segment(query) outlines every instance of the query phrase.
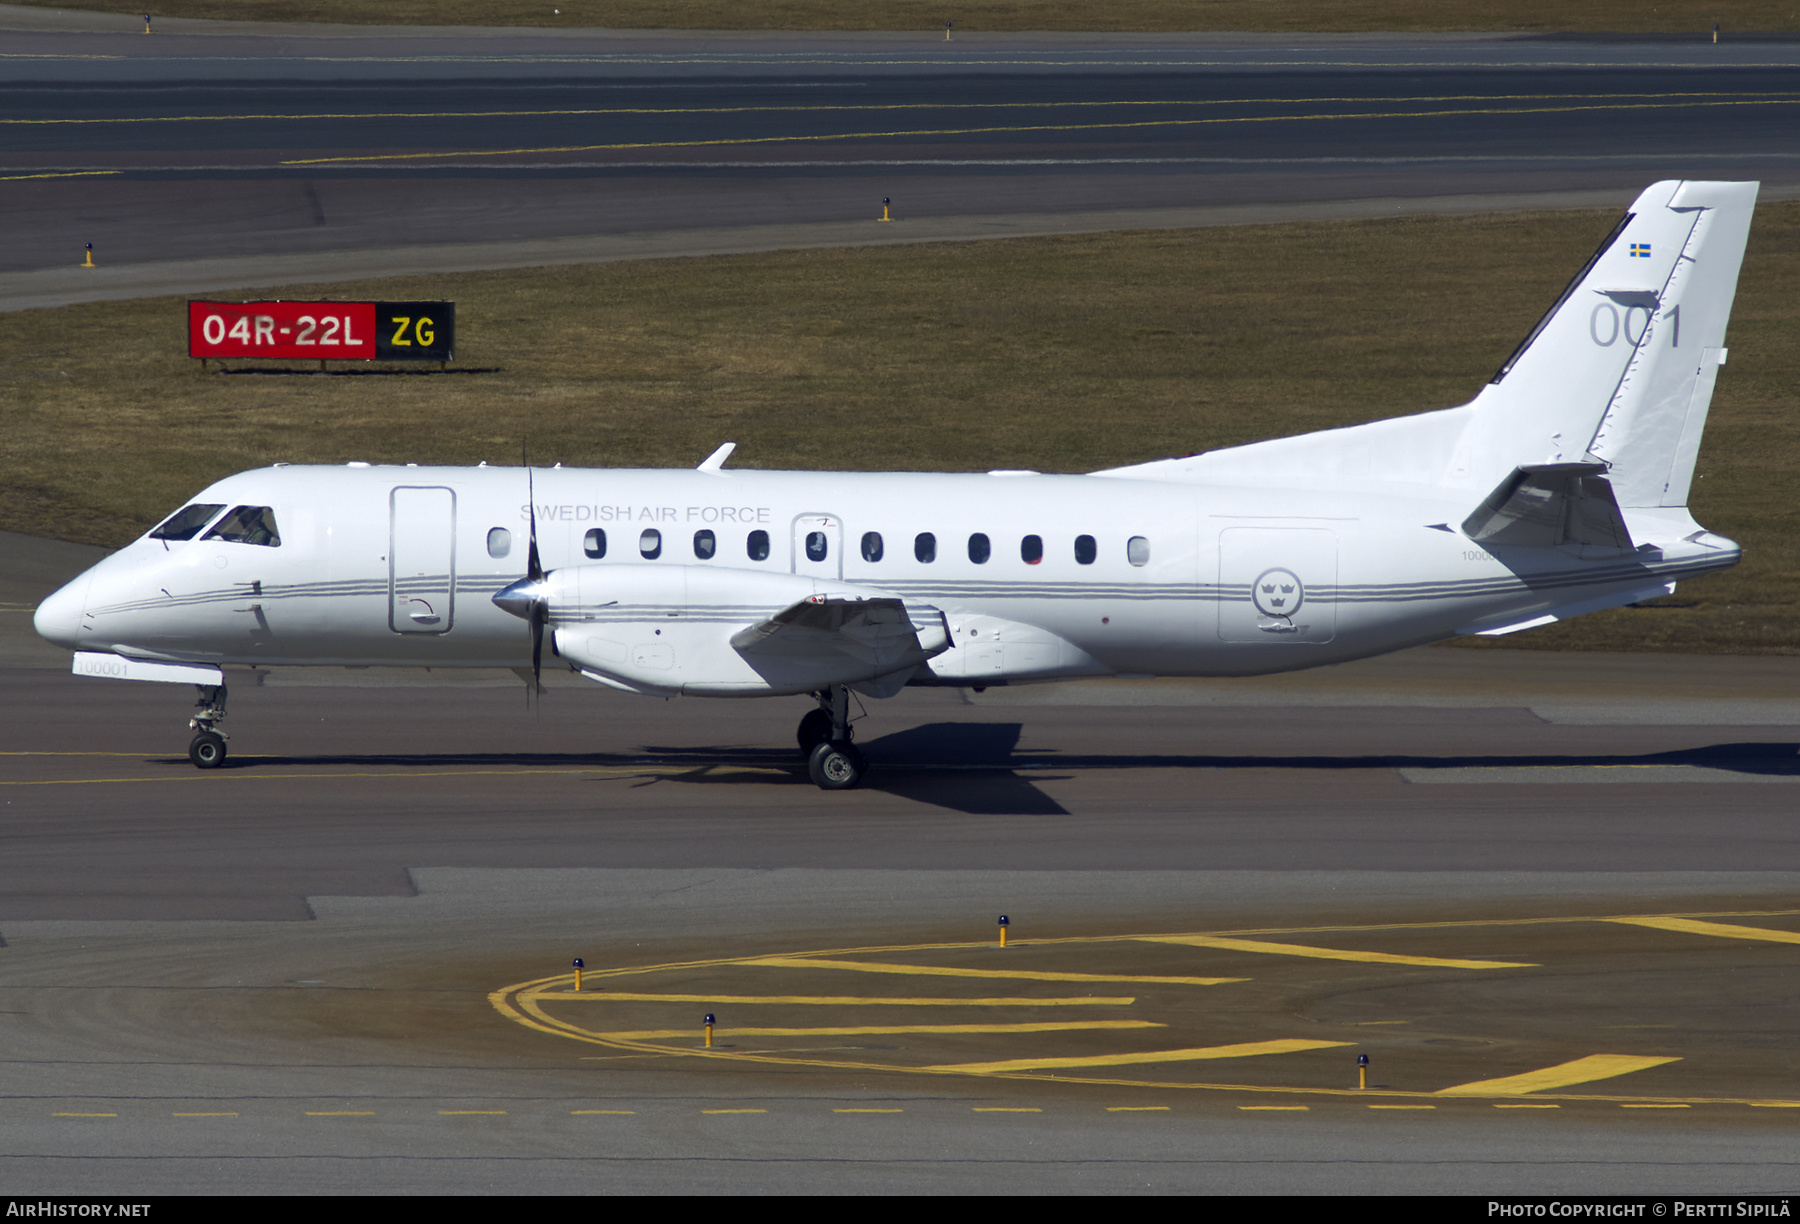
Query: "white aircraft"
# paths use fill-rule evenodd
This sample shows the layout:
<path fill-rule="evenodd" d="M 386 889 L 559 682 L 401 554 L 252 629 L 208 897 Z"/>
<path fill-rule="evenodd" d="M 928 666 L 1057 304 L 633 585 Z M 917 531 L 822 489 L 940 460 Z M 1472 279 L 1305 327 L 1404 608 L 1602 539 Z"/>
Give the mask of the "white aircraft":
<path fill-rule="evenodd" d="M 831 790 L 857 785 L 866 765 L 851 741 L 849 691 L 884 698 L 911 684 L 973 687 L 1096 676 L 1268 674 L 1369 656 L 1463 634 L 1504 634 L 1673 591 L 1676 581 L 1735 564 L 1738 545 L 1701 529 L 1686 509 L 1758 183 L 1663 182 L 1646 189 L 1557 301 L 1473 401 L 1460 407 L 1082 475 L 725 471 L 729 442 L 692 471 L 278 465 L 229 477 L 46 600 L 35 614 L 39 634 L 74 651 L 76 675 L 198 684 L 190 759 L 204 769 L 224 761 L 225 668 L 385 666 L 515 668 L 535 682 L 545 642 L 560 664 L 615 689 L 656 696 L 815 696 L 797 734 L 814 782 Z"/>

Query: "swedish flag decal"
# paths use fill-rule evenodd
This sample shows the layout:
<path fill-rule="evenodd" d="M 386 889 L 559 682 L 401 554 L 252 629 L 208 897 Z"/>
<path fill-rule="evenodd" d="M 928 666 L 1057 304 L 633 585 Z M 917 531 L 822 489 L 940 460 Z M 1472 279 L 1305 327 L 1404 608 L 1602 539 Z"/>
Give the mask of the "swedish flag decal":
<path fill-rule="evenodd" d="M 1649 258 L 1651 254 L 1651 244 L 1647 243 L 1631 243 L 1629 249 L 1629 256 L 1635 258 Z"/>

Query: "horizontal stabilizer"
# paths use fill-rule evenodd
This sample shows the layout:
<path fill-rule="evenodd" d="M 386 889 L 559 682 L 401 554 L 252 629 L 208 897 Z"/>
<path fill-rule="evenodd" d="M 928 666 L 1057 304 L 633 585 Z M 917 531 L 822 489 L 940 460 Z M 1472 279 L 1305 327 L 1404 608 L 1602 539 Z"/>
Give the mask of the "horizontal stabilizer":
<path fill-rule="evenodd" d="M 1463 532 L 1474 542 L 1498 546 L 1553 547 L 1564 545 L 1583 545 L 1623 549 L 1634 548 L 1603 463 L 1557 463 L 1521 467 L 1503 481 L 1462 524 Z"/>

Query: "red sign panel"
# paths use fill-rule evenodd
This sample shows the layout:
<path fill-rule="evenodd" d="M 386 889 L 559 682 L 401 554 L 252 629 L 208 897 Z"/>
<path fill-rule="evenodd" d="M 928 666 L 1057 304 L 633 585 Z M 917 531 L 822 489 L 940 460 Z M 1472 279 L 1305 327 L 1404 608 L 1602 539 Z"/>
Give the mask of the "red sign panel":
<path fill-rule="evenodd" d="M 312 302 L 278 301 L 235 303 L 191 301 L 189 324 L 190 357 L 201 358 L 267 358 L 375 359 L 377 304 L 370 302 Z"/>

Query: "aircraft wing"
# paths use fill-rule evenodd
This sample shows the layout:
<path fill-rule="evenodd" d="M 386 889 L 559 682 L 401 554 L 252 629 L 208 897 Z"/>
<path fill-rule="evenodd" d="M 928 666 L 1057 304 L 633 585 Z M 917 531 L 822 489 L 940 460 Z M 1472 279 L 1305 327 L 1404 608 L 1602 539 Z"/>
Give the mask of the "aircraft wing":
<path fill-rule="evenodd" d="M 793 665 L 834 668 L 844 667 L 872 678 L 915 666 L 949 648 L 949 633 L 941 610 L 922 606 L 910 612 L 900 599 L 889 597 L 854 599 L 816 594 L 800 601 L 730 637 L 730 645 L 754 667 Z"/>

